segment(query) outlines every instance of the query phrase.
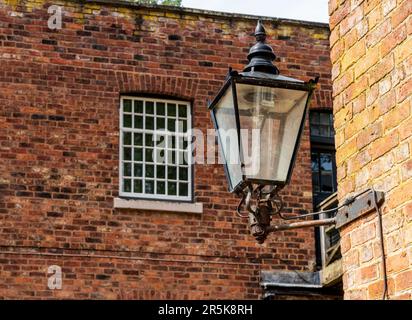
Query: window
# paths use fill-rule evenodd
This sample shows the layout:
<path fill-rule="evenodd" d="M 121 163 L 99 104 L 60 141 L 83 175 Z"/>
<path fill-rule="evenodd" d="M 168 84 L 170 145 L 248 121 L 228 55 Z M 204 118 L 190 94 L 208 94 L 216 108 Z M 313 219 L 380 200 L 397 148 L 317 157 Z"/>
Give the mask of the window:
<path fill-rule="evenodd" d="M 120 196 L 128 197 L 156 199 L 190 201 L 192 197 L 192 168 L 189 156 L 189 132 L 191 128 L 190 102 L 136 97 L 122 97 L 120 112 L 120 170 L 119 174 L 120 182 Z"/>
<path fill-rule="evenodd" d="M 322 201 L 336 191 L 337 187 L 336 176 L 336 170 L 335 155 L 334 140 L 333 117 L 330 111 L 312 111 L 310 115 L 311 154 L 312 174 L 313 198 L 315 207 Z"/>
<path fill-rule="evenodd" d="M 337 187 L 334 137 L 333 116 L 330 111 L 317 110 L 310 113 L 310 129 L 311 151 L 312 184 L 313 188 L 313 205 L 316 210 L 320 210 L 332 208 L 337 202 L 336 193 Z M 339 257 L 340 252 L 338 231 L 333 227 L 324 227 L 316 228 L 315 232 L 317 264 L 324 267 Z M 332 216 L 326 214 L 319 218 L 327 218 Z"/>
<path fill-rule="evenodd" d="M 312 111 L 311 114 L 310 119 L 311 137 L 324 138 L 329 139 L 334 139 L 333 117 L 331 113 L 329 112 L 318 112 Z"/>

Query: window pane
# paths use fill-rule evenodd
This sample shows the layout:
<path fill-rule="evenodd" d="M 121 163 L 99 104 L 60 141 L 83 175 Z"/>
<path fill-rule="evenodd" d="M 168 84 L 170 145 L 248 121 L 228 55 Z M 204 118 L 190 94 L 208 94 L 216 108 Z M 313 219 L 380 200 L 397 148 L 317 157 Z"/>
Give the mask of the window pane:
<path fill-rule="evenodd" d="M 186 118 L 187 116 L 187 106 L 185 105 L 179 105 L 178 110 L 179 110 L 178 112 L 179 118 Z"/>
<path fill-rule="evenodd" d="M 331 115 L 328 113 L 322 112 L 324 113 L 320 113 L 320 124 L 323 125 L 330 126 L 331 124 Z"/>
<path fill-rule="evenodd" d="M 332 171 L 332 158 L 331 154 L 321 153 L 320 156 L 320 166 L 322 171 Z"/>
<path fill-rule="evenodd" d="M 176 195 L 177 193 L 177 186 L 176 182 L 168 182 L 168 195 Z"/>
<path fill-rule="evenodd" d="M 134 101 L 134 112 L 137 113 L 138 113 L 142 114 L 143 112 L 143 101 L 139 100 L 135 100 L 137 101 Z"/>
<path fill-rule="evenodd" d="M 134 161 L 143 161 L 143 149 L 139 148 L 134 148 Z"/>
<path fill-rule="evenodd" d="M 143 129 L 143 116 L 135 116 L 134 119 L 134 128 L 139 129 Z"/>
<path fill-rule="evenodd" d="M 332 182 L 332 175 L 333 174 L 329 173 L 322 172 L 321 177 L 321 191 L 324 192 L 330 192 L 330 193 L 334 191 L 333 189 Z"/>
<path fill-rule="evenodd" d="M 127 114 L 124 114 L 123 117 L 123 127 L 127 128 L 131 128 L 132 126 L 132 116 Z"/>
<path fill-rule="evenodd" d="M 154 114 L 154 102 L 146 101 L 146 114 Z"/>
<path fill-rule="evenodd" d="M 125 147 L 124 149 L 123 147 L 123 160 L 132 160 L 131 157 L 131 148 L 129 148 Z"/>
<path fill-rule="evenodd" d="M 153 163 L 154 161 L 154 149 L 146 149 L 145 152 L 145 162 L 148 162 Z"/>
<path fill-rule="evenodd" d="M 146 125 L 145 129 L 150 130 L 154 130 L 154 117 L 146 116 L 146 118 L 145 125 Z"/>
<path fill-rule="evenodd" d="M 130 137 L 132 137 L 132 133 L 130 132 L 124 132 L 123 135 L 123 144 L 126 145 L 131 145 L 132 138 Z"/>
<path fill-rule="evenodd" d="M 123 175 L 126 176 L 131 176 L 132 170 L 132 163 L 124 163 L 123 166 Z"/>
<path fill-rule="evenodd" d="M 164 181 L 157 181 L 157 194 L 165 194 L 166 192 L 166 188 L 165 184 L 166 185 Z"/>
<path fill-rule="evenodd" d="M 152 180 L 150 180 L 145 182 L 145 193 L 150 194 L 154 194 L 154 181 Z"/>
<path fill-rule="evenodd" d="M 145 137 L 145 145 L 151 147 L 153 147 L 155 142 L 153 136 L 153 134 L 146 134 Z"/>
<path fill-rule="evenodd" d="M 156 114 L 159 115 L 165 115 L 165 103 L 157 102 L 156 106 L 157 110 L 156 108 Z"/>
<path fill-rule="evenodd" d="M 179 180 L 187 181 L 188 179 L 188 168 L 186 167 L 180 167 L 179 170 Z"/>
<path fill-rule="evenodd" d="M 143 183 L 142 185 L 142 180 L 134 180 L 134 190 L 133 192 L 137 193 L 141 193 L 143 192 L 142 187 Z"/>
<path fill-rule="evenodd" d="M 170 117 L 176 117 L 176 104 L 172 104 L 168 103 L 167 106 L 167 116 Z"/>
<path fill-rule="evenodd" d="M 179 195 L 182 196 L 187 196 L 188 194 L 188 184 L 186 183 L 179 183 Z"/>
<path fill-rule="evenodd" d="M 165 177 L 165 166 L 161 165 L 159 166 L 157 166 L 157 178 L 164 179 Z"/>
<path fill-rule="evenodd" d="M 167 124 L 167 129 L 170 131 L 174 132 L 175 130 L 175 119 L 168 119 Z"/>
<path fill-rule="evenodd" d="M 169 166 L 168 169 L 168 179 L 172 180 L 176 180 L 177 178 L 177 168 L 175 167 Z"/>
<path fill-rule="evenodd" d="M 140 164 L 135 163 L 134 166 L 134 176 L 137 177 L 142 177 L 143 173 L 143 166 L 144 165 Z"/>
<path fill-rule="evenodd" d="M 156 129 L 159 130 L 164 130 L 165 128 L 165 118 L 157 118 L 156 121 Z"/>
<path fill-rule="evenodd" d="M 312 161 L 311 163 L 312 171 L 317 172 L 319 171 L 319 162 L 318 153 L 312 153 Z"/>
<path fill-rule="evenodd" d="M 145 176 L 148 177 L 153 178 L 154 176 L 154 165 L 146 165 L 145 168 Z"/>
<path fill-rule="evenodd" d="M 138 146 L 142 146 L 143 144 L 143 134 L 141 133 L 134 133 L 134 145 Z"/>
<path fill-rule="evenodd" d="M 132 102 L 131 100 L 125 99 L 123 102 L 123 108 L 124 112 L 131 112 L 132 110 L 131 111 Z"/>
<path fill-rule="evenodd" d="M 124 179 L 123 184 L 123 192 L 131 192 L 131 179 Z"/>

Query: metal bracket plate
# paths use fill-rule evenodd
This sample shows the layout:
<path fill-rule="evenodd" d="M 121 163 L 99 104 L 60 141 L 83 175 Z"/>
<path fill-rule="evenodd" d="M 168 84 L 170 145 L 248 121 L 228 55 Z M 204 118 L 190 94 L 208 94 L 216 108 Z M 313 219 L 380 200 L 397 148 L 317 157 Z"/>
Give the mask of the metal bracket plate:
<path fill-rule="evenodd" d="M 336 228 L 338 229 L 342 227 L 364 215 L 369 213 L 375 209 L 374 195 L 374 191 L 370 190 L 369 191 L 355 199 L 352 203 L 348 205 L 341 208 L 338 212 L 336 216 Z M 376 192 L 377 203 L 378 207 L 382 205 L 384 201 L 384 193 L 377 191 Z"/>

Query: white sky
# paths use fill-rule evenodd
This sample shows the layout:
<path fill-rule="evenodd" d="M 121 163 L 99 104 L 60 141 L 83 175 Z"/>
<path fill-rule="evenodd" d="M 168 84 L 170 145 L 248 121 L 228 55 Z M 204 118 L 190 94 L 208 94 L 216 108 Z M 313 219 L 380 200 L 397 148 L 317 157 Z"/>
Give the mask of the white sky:
<path fill-rule="evenodd" d="M 183 0 L 182 5 L 183 7 L 217 11 L 265 16 L 273 17 L 294 19 L 310 21 L 324 22 L 328 23 L 328 0 Z"/>

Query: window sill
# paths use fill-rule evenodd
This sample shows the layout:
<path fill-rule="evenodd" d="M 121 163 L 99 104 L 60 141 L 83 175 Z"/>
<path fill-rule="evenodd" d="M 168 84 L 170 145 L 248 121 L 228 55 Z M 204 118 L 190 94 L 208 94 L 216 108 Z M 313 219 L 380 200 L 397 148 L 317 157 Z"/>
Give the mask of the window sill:
<path fill-rule="evenodd" d="M 134 199 L 114 198 L 114 208 L 136 209 L 143 210 L 156 211 L 171 212 L 194 213 L 199 214 L 203 213 L 203 203 L 191 203 L 167 201 L 146 200 L 140 199 Z"/>

